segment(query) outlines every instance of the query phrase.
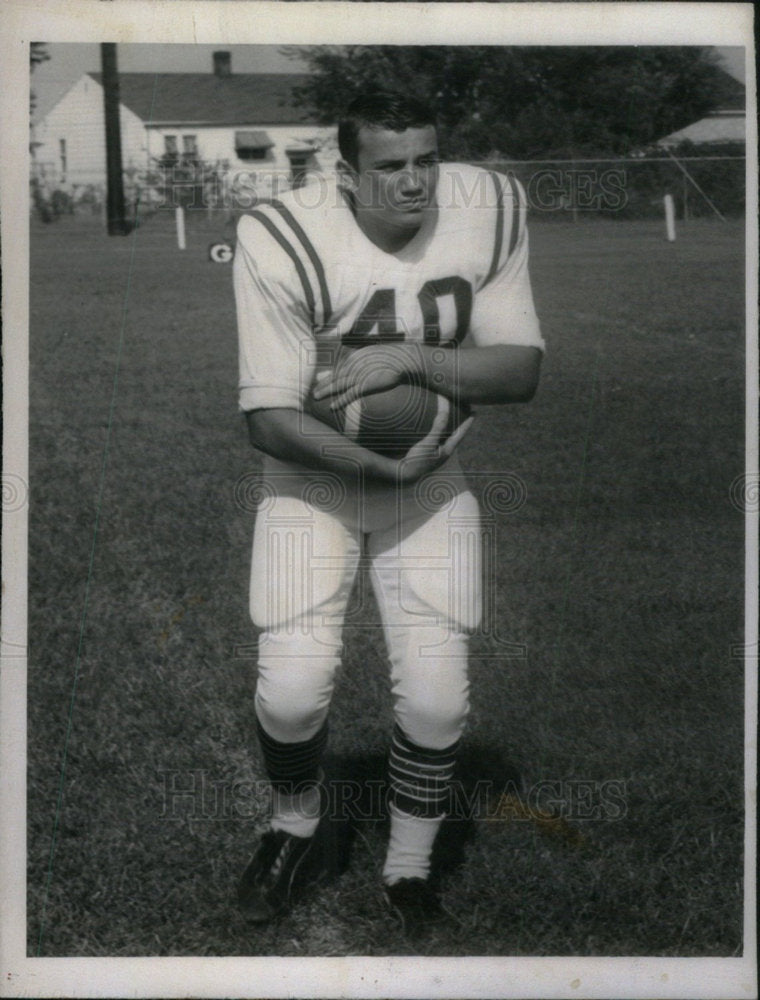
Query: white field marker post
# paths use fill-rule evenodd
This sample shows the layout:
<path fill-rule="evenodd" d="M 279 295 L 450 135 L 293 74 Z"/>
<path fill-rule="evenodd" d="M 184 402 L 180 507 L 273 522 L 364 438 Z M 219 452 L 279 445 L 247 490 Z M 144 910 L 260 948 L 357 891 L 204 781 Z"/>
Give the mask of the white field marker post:
<path fill-rule="evenodd" d="M 666 228 L 667 240 L 672 243 L 676 238 L 675 225 L 675 218 L 674 201 L 671 194 L 664 195 L 664 204 Z"/>
<path fill-rule="evenodd" d="M 186 247 L 185 226 L 184 210 L 182 206 L 177 206 L 175 210 L 177 237 L 178 248 L 185 251 Z"/>

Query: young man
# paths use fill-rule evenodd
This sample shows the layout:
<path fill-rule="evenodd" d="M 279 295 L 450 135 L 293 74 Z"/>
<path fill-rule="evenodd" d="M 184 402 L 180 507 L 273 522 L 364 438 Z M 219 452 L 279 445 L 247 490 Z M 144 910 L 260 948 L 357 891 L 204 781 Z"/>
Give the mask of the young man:
<path fill-rule="evenodd" d="M 354 101 L 339 127 L 340 158 L 335 183 L 324 178 L 254 210 L 240 221 L 234 271 L 240 342 L 240 404 L 247 417 L 251 443 L 264 454 L 264 499 L 257 514 L 251 572 L 251 616 L 261 631 L 255 706 L 262 754 L 273 791 L 272 823 L 240 883 L 238 899 L 252 920 L 264 921 L 291 906 L 310 860 L 320 813 L 320 763 L 327 739 L 327 720 L 345 610 L 364 543 L 390 659 L 394 720 L 390 759 L 390 837 L 383 874 L 386 897 L 411 934 L 441 913 L 429 876 L 432 847 L 446 810 L 447 793 L 468 708 L 467 636 L 479 623 L 481 598 L 478 510 L 453 454 L 470 421 L 445 438 L 443 410 L 425 439 L 398 461 L 367 450 L 308 412 L 325 399 L 338 406 L 411 380 L 460 403 L 485 404 L 528 401 L 536 390 L 543 345 L 530 291 L 524 196 L 516 180 L 461 164 L 440 164 L 433 116 L 425 106 L 399 95 L 373 92 Z M 353 348 L 334 364 L 338 344 Z"/>

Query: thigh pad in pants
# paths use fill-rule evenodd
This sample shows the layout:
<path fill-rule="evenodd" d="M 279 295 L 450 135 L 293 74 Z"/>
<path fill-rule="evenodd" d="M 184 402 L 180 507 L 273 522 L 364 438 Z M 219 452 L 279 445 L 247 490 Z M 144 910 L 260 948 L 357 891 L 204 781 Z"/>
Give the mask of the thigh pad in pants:
<path fill-rule="evenodd" d="M 269 498 L 257 514 L 253 545 L 250 585 L 250 614 L 255 625 L 267 629 L 278 629 L 298 621 L 306 629 L 312 622 L 316 625 L 341 624 L 358 563 L 359 545 L 354 533 L 335 516 L 289 495 Z"/>
<path fill-rule="evenodd" d="M 371 534 L 369 544 L 376 587 L 381 591 L 385 625 L 409 624 L 411 615 L 421 625 L 427 623 L 465 632 L 474 630 L 479 625 L 482 611 L 482 540 L 477 500 L 468 490 L 458 494 L 444 507 L 432 513 L 403 513 L 398 523 L 391 528 Z"/>

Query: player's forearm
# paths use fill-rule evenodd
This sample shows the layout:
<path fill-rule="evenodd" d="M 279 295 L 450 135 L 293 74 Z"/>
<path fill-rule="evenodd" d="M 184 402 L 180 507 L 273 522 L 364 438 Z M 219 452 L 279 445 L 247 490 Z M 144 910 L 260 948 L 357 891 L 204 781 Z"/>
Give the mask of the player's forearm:
<path fill-rule="evenodd" d="M 469 404 L 498 404 L 529 401 L 535 393 L 538 383 L 542 355 L 538 348 L 515 345 L 495 345 L 451 350 L 429 345 L 413 345 L 410 355 L 410 379 L 419 378 L 429 389 Z"/>
<path fill-rule="evenodd" d="M 250 410 L 246 414 L 251 444 L 271 457 L 322 471 L 330 471 L 345 477 L 364 477 L 374 479 L 394 480 L 397 475 L 397 462 L 362 447 L 307 413 L 288 408 Z"/>

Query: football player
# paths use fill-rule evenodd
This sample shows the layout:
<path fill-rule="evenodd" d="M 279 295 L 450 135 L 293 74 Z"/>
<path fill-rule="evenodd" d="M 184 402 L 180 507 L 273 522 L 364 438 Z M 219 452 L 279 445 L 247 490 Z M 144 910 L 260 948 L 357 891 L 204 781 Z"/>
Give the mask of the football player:
<path fill-rule="evenodd" d="M 268 204 L 260 204 L 240 220 L 233 272 L 239 330 L 240 400 L 253 446 L 264 454 L 263 495 L 254 530 L 249 609 L 260 634 L 255 708 L 261 753 L 272 788 L 272 821 L 238 887 L 239 901 L 253 921 L 264 921 L 290 908 L 312 859 L 321 810 L 321 762 L 328 736 L 328 712 L 341 651 L 343 619 L 361 553 L 365 552 L 385 632 L 394 715 L 389 762 L 390 835 L 383 872 L 386 898 L 411 935 L 439 917 L 442 909 L 429 875 L 432 846 L 446 812 L 448 790 L 468 709 L 467 641 L 481 614 L 478 507 L 459 470 L 455 451 L 472 418 L 447 436 L 445 408 L 403 459 L 389 458 L 364 448 L 310 414 L 310 402 L 329 400 L 336 406 L 411 380 L 462 404 L 524 403 L 534 395 L 544 346 L 530 290 L 525 196 L 516 179 L 463 164 L 439 163 L 435 121 L 430 109 L 403 95 L 373 92 L 354 100 L 338 128 L 340 159 L 333 180 L 324 175 Z M 351 347 L 336 365 L 336 347 Z"/>

